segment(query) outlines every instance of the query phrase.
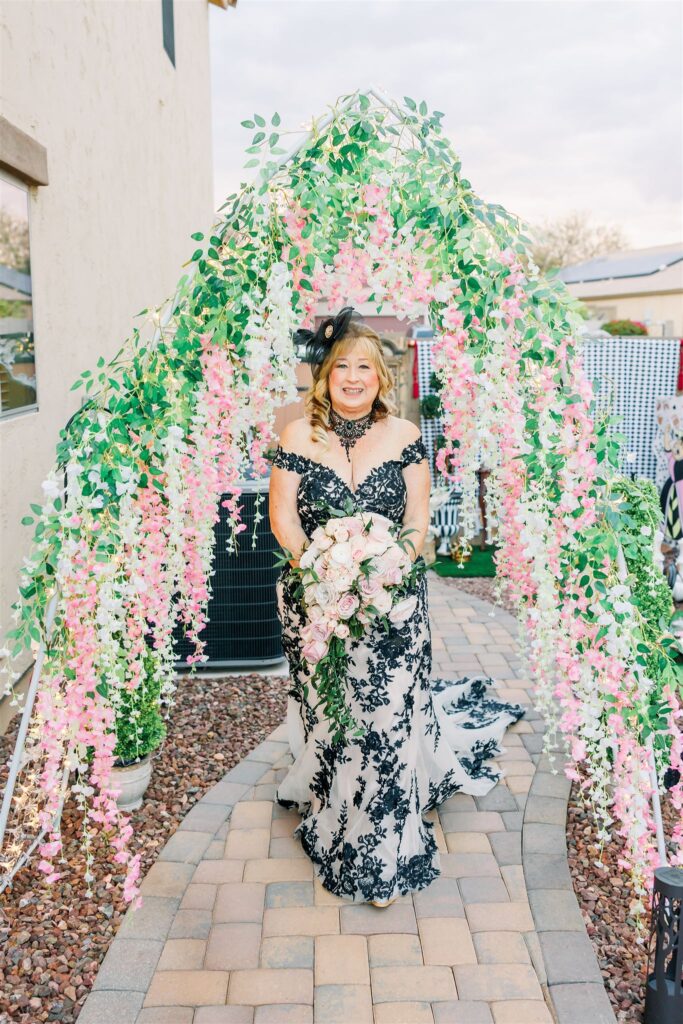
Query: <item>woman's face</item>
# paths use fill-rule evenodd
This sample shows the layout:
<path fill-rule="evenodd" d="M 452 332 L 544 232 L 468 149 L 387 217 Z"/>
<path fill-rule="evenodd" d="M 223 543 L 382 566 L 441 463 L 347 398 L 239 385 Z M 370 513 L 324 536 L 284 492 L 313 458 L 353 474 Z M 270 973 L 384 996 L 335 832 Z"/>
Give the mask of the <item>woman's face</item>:
<path fill-rule="evenodd" d="M 365 345 L 355 345 L 346 353 L 337 357 L 332 365 L 328 378 L 328 385 L 330 400 L 334 410 L 344 417 L 355 419 L 368 414 L 379 391 L 380 381 L 373 360 L 365 351 Z"/>

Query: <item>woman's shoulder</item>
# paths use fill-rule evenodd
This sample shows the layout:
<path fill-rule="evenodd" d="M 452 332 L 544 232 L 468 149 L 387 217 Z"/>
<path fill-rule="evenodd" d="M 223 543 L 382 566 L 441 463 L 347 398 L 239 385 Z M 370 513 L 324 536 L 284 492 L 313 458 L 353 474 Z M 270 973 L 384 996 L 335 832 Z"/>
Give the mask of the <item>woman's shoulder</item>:
<path fill-rule="evenodd" d="M 397 417 L 390 417 L 394 422 L 389 425 L 389 429 L 393 429 L 395 447 L 400 453 L 399 457 L 403 467 L 428 459 L 427 451 L 424 445 L 420 428 L 413 421 Z"/>
<path fill-rule="evenodd" d="M 399 445 L 403 447 L 421 439 L 421 430 L 413 421 L 395 416 L 391 415 L 387 417 L 388 425 Z"/>
<path fill-rule="evenodd" d="M 310 447 L 311 437 L 311 427 L 309 421 L 304 417 L 289 421 L 281 430 L 279 436 L 279 443 L 281 447 L 287 450 L 303 456 L 307 455 Z"/>
<path fill-rule="evenodd" d="M 307 472 L 312 461 L 308 452 L 310 445 L 310 425 L 304 417 L 287 423 L 281 430 L 279 434 L 278 443 L 272 462 L 273 466 L 291 471 L 301 475 Z"/>

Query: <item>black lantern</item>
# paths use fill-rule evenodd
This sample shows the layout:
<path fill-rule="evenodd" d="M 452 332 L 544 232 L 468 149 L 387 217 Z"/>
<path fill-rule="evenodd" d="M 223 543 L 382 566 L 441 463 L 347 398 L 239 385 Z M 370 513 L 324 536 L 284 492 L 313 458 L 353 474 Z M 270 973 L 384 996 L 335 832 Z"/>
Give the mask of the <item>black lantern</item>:
<path fill-rule="evenodd" d="M 655 869 L 652 913 L 649 948 L 645 1009 L 645 1024 L 680 1024 L 683 1019 L 683 868 L 663 866 Z"/>

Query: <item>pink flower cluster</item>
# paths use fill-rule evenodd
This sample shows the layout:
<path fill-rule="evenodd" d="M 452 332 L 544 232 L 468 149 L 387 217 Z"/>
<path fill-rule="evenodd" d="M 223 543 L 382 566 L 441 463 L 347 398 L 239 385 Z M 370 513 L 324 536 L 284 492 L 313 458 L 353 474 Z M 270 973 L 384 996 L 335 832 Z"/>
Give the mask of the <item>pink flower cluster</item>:
<path fill-rule="evenodd" d="M 304 642 L 302 653 L 310 665 L 316 665 L 326 656 L 332 636 L 345 640 L 351 635 L 351 623 L 366 626 L 376 618 L 386 616 L 394 625 L 403 622 L 415 611 L 416 596 L 403 597 L 402 588 L 412 564 L 410 556 L 396 540 L 396 525 L 379 514 L 360 514 L 331 519 L 313 532 L 310 545 L 301 556 L 300 565 L 308 621 L 301 632 Z"/>

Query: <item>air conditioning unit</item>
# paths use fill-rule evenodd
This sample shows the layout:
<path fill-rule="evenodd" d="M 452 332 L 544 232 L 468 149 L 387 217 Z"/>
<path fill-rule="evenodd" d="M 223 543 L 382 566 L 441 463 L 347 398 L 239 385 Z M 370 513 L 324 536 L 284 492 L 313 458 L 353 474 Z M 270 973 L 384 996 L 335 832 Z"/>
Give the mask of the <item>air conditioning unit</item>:
<path fill-rule="evenodd" d="M 204 653 L 209 660 L 198 664 L 196 668 L 237 668 L 245 665 L 264 666 L 280 662 L 284 657 L 281 639 L 281 627 L 278 617 L 275 584 L 281 568 L 274 563 L 280 547 L 269 527 L 268 504 L 269 478 L 240 481 L 242 492 L 239 502 L 242 506 L 241 519 L 248 528 L 237 536 L 235 553 L 227 552 L 228 533 L 228 511 L 219 504 L 220 519 L 214 527 L 215 555 L 212 595 L 207 608 L 207 623 L 200 636 L 206 643 Z M 184 637 L 184 624 L 178 624 L 174 632 L 177 669 L 186 666 L 186 656 L 194 651 L 194 645 Z M 257 509 L 263 518 L 257 523 L 255 548 L 251 546 Z"/>

